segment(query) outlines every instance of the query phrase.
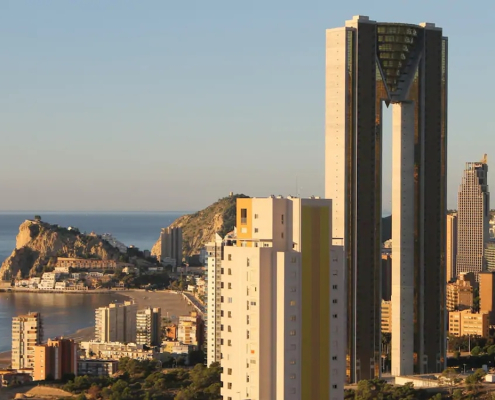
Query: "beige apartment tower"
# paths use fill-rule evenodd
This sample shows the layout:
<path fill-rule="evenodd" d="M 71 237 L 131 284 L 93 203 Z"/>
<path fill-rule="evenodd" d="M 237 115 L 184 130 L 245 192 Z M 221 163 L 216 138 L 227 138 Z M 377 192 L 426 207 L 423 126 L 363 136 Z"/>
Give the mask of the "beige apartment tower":
<path fill-rule="evenodd" d="M 480 162 L 467 162 L 458 194 L 458 217 L 456 271 L 457 274 L 464 272 L 473 272 L 478 280 L 478 274 L 486 269 L 485 256 L 484 258 L 485 246 L 490 239 L 489 232 L 490 209 L 489 192 L 487 177 L 488 169 L 486 154 Z"/>
<path fill-rule="evenodd" d="M 136 345 L 145 345 L 149 347 L 156 346 L 160 346 L 161 342 L 161 309 L 149 307 L 136 312 Z"/>
<path fill-rule="evenodd" d="M 183 253 L 182 242 L 182 228 L 178 227 L 174 228 L 169 227 L 161 229 L 161 253 L 159 257 L 161 260 L 170 259 L 176 260 L 174 267 L 177 267 L 181 265 Z"/>
<path fill-rule="evenodd" d="M 456 270 L 457 244 L 457 213 L 452 213 L 447 215 L 446 243 L 446 281 L 450 282 L 455 280 L 458 274 Z"/>
<path fill-rule="evenodd" d="M 495 272 L 480 272 L 479 275 L 479 283 L 480 305 L 480 311 L 485 312 L 489 314 L 489 321 L 490 325 L 495 325 Z"/>
<path fill-rule="evenodd" d="M 12 368 L 17 369 L 34 368 L 35 354 L 35 346 L 41 344 L 43 337 L 43 327 L 41 314 L 37 312 L 33 312 L 28 314 L 15 317 L 13 317 L 12 324 Z"/>
<path fill-rule="evenodd" d="M 342 27 L 326 30 L 326 141 L 325 196 L 333 201 L 333 237 L 343 239 L 347 285 L 347 379 L 351 382 L 378 377 L 380 373 L 380 315 L 381 295 L 380 291 L 382 188 L 382 110 L 384 105 L 392 108 L 392 218 L 392 375 L 438 372 L 444 370 L 446 344 L 445 273 L 447 123 L 447 41 L 441 29 L 430 23 L 416 25 L 376 22 L 364 16 L 355 16 Z"/>
<path fill-rule="evenodd" d="M 109 342 L 134 343 L 136 339 L 136 304 L 132 301 L 126 301 L 123 303 L 113 303 L 106 307 L 100 307 L 95 310 L 95 340 L 101 342 Z"/>
<path fill-rule="evenodd" d="M 248 399 L 253 400 L 342 400 L 344 395 L 345 371 L 345 284 L 342 263 L 341 241 L 334 242 L 331 236 L 332 200 L 284 198 L 280 197 L 237 199 L 237 237 L 235 245 L 224 246 L 222 264 L 221 315 L 222 333 L 221 337 L 222 395 L 224 400 Z"/>

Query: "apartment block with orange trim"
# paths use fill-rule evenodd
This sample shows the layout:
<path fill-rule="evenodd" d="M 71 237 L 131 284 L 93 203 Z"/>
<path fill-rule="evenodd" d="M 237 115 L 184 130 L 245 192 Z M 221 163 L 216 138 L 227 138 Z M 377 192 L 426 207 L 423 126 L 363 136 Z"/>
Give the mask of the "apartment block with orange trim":
<path fill-rule="evenodd" d="M 62 339 L 49 339 L 47 343 L 38 345 L 34 347 L 34 363 L 33 380 L 38 381 L 49 379 L 60 379 L 66 374 L 77 374 L 77 344 L 71 339 Z"/>

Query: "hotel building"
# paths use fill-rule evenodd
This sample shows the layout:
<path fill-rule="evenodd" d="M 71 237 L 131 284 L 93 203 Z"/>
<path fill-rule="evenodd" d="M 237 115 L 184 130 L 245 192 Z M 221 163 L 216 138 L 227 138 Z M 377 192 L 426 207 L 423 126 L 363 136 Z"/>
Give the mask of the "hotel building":
<path fill-rule="evenodd" d="M 221 337 L 222 395 L 224 400 L 248 399 L 255 400 L 300 400 L 304 399 L 337 400 L 343 399 L 343 387 L 345 380 L 345 280 L 342 265 L 341 241 L 332 242 L 332 200 L 276 197 L 266 198 L 237 199 L 237 238 L 235 244 L 224 247 L 221 271 Z"/>
<path fill-rule="evenodd" d="M 439 372 L 445 368 L 446 337 L 445 282 L 447 126 L 447 41 L 440 28 L 431 23 L 413 24 L 375 22 L 364 16 L 355 16 L 342 27 L 326 30 L 326 141 L 325 196 L 333 201 L 332 237 L 343 241 L 347 282 L 347 379 L 351 382 L 378 377 L 380 373 L 380 310 L 381 302 L 380 283 L 382 195 L 382 112 L 384 104 L 392 109 L 392 213 L 393 217 L 392 238 L 393 269 L 392 276 L 392 375 Z"/>

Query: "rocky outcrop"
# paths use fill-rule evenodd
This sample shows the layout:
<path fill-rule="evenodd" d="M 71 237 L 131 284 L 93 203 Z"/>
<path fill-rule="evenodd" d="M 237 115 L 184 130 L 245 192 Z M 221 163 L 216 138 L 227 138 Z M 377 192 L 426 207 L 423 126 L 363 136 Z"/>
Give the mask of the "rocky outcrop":
<path fill-rule="evenodd" d="M 207 243 L 214 240 L 216 232 L 223 237 L 235 227 L 236 208 L 236 199 L 249 197 L 242 194 L 238 194 L 227 197 L 221 199 L 204 209 L 196 213 L 182 216 L 173 222 L 169 227 L 181 227 L 183 235 L 183 255 L 186 257 L 199 253 L 199 250 Z M 159 238 L 152 248 L 151 253 L 156 256 L 161 253 L 161 240 Z"/>
<path fill-rule="evenodd" d="M 42 271 L 45 266 L 49 266 L 55 262 L 57 257 L 68 257 L 106 259 L 118 260 L 121 254 L 118 249 L 96 234 L 82 234 L 76 229 L 69 229 L 49 224 L 40 220 L 27 220 L 20 225 L 18 234 L 16 238 L 16 247 L 12 253 L 3 263 L 0 269 L 0 280 L 10 280 L 14 278 L 24 278 L 32 276 Z"/>

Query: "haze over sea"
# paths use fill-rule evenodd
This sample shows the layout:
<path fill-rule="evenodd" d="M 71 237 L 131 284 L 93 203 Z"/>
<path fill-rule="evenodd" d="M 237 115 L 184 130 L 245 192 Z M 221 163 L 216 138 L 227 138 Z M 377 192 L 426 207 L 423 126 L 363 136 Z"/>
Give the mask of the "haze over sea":
<path fill-rule="evenodd" d="M 72 226 L 79 228 L 81 232 L 110 233 L 116 239 L 128 246 L 133 245 L 143 250 L 151 248 L 158 238 L 161 228 L 169 226 L 174 220 L 188 212 L 145 212 L 111 213 L 69 212 L 65 213 L 51 212 L 0 212 L 0 263 L 9 256 L 15 247 L 15 242 L 19 226 L 24 220 L 34 218 L 34 215 L 41 215 L 43 221 L 67 227 Z M 11 320 L 13 316 L 30 311 L 40 311 L 44 318 L 45 334 L 46 338 L 58 335 L 66 335 L 94 324 L 94 308 L 107 304 L 118 298 L 114 295 L 92 294 L 74 294 L 0 293 L 0 352 L 9 350 L 11 345 Z"/>

